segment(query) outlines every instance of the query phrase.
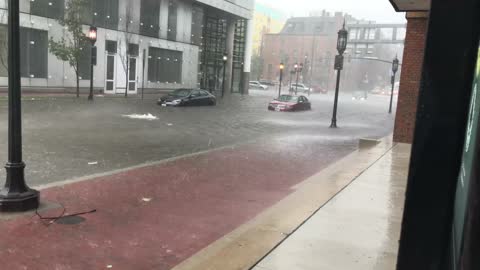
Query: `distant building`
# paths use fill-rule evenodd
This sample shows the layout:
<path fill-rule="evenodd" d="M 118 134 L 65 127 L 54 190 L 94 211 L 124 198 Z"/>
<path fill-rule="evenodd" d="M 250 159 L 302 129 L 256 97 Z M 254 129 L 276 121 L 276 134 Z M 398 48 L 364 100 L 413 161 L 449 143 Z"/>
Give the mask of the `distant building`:
<path fill-rule="evenodd" d="M 381 84 L 380 80 L 387 82 L 390 68 L 384 63 L 369 61 L 357 61 L 357 58 L 367 57 L 391 60 L 396 55 L 389 50 L 395 50 L 395 45 L 403 46 L 403 40 L 391 41 L 401 36 L 401 25 L 378 25 L 373 22 L 357 20 L 351 16 L 340 12 L 330 13 L 324 11 L 313 13 L 318 16 L 304 17 L 297 17 L 288 19 L 281 31 L 275 34 L 265 34 L 261 54 L 262 64 L 261 79 L 277 81 L 279 76 L 278 66 L 282 61 L 285 66 L 286 81 L 290 79 L 290 73 L 296 63 L 303 64 L 304 68 L 299 77 L 300 82 L 322 86 L 330 90 L 334 87 L 335 80 L 334 59 L 337 52 L 337 34 L 345 21 L 349 33 L 349 42 L 345 57 L 345 71 L 342 75 L 342 80 L 346 82 L 343 88 L 351 90 L 356 89 L 360 84 L 365 82 L 365 78 L 373 84 Z M 402 50 L 398 49 L 400 59 Z M 388 37 L 382 42 L 383 37 Z"/>
<path fill-rule="evenodd" d="M 264 35 L 271 33 L 279 33 L 282 29 L 284 25 L 287 18 L 283 13 L 275 9 L 259 3 L 256 3 L 253 18 L 254 25 L 253 38 L 253 54 L 259 55 L 261 50 Z"/>

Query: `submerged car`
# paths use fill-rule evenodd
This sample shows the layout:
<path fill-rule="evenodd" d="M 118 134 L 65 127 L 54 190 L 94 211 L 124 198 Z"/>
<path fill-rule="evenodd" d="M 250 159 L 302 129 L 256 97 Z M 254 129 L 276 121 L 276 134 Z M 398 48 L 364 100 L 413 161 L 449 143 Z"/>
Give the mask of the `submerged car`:
<path fill-rule="evenodd" d="M 300 83 L 296 84 L 297 83 L 294 83 L 291 85 L 290 92 L 298 92 L 302 93 L 309 94 L 312 92 L 312 89 L 308 87 L 304 84 Z"/>
<path fill-rule="evenodd" d="M 268 110 L 275 111 L 293 111 L 310 110 L 311 108 L 311 104 L 309 100 L 304 96 L 282 95 L 280 97 L 275 99 L 269 103 L 268 108 Z"/>
<path fill-rule="evenodd" d="M 254 90 L 268 90 L 268 86 L 262 84 L 258 81 L 250 81 L 249 84 L 249 89 Z"/>
<path fill-rule="evenodd" d="M 207 91 L 200 89 L 178 89 L 167 95 L 160 98 L 157 103 L 162 106 L 212 106 L 216 105 L 216 97 Z"/>

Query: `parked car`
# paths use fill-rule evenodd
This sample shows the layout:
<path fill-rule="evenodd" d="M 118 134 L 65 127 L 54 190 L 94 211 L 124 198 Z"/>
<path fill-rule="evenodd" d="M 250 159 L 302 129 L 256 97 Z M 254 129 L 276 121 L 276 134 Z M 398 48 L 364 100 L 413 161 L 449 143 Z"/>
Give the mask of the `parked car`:
<path fill-rule="evenodd" d="M 267 80 L 260 80 L 259 83 L 263 85 L 270 86 L 276 86 L 277 84 L 276 82 Z"/>
<path fill-rule="evenodd" d="M 318 93 L 327 94 L 328 92 L 329 91 L 325 88 L 319 85 L 312 85 L 311 90 L 312 88 L 312 93 Z"/>
<path fill-rule="evenodd" d="M 367 91 L 357 90 L 352 93 L 352 100 L 366 100 L 368 97 L 368 93 Z"/>
<path fill-rule="evenodd" d="M 253 90 L 268 90 L 268 86 L 262 84 L 258 81 L 250 81 L 249 84 L 249 88 Z"/>
<path fill-rule="evenodd" d="M 269 103 L 268 108 L 268 110 L 275 111 L 291 111 L 310 110 L 311 108 L 311 104 L 309 100 L 304 96 L 282 95 L 280 97 L 275 99 Z"/>
<path fill-rule="evenodd" d="M 216 97 L 207 91 L 200 89 L 178 89 L 167 95 L 160 98 L 157 103 L 162 106 L 212 106 L 216 105 Z"/>
<path fill-rule="evenodd" d="M 290 92 L 294 92 L 296 91 L 301 93 L 310 94 L 312 91 L 312 89 L 308 87 L 304 84 L 300 83 L 298 84 L 294 83 L 291 85 Z"/>

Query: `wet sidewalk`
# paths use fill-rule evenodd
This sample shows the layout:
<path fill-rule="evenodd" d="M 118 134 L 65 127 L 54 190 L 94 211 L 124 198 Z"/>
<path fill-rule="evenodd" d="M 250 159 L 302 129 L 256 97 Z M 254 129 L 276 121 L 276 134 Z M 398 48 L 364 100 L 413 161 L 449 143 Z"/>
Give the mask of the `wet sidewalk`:
<path fill-rule="evenodd" d="M 408 145 L 397 145 L 379 160 L 314 215 L 303 225 L 261 261 L 257 265 L 253 270 L 346 270 L 350 269 L 363 270 L 395 270 L 403 210 L 410 149 Z"/>
<path fill-rule="evenodd" d="M 388 139 L 373 148 L 355 152 L 297 186 L 296 191 L 251 221 L 222 238 L 178 266 L 173 270 L 223 270 L 227 269 L 244 270 L 348 270 L 354 269 L 367 270 L 394 270 L 395 266 L 399 239 L 410 151 L 410 145 L 396 144 L 392 145 Z"/>
<path fill-rule="evenodd" d="M 390 144 L 387 138 L 377 146 L 352 152 L 351 147 L 305 143 L 288 150 L 283 146 L 292 144 L 291 140 L 264 142 L 223 148 L 96 176 L 92 179 L 79 179 L 49 186 L 42 190 L 42 216 L 53 217 L 97 210 L 92 213 L 54 223 L 40 219 L 35 213 L 19 216 L 0 216 L 0 260 L 2 269 L 67 270 L 101 269 L 144 270 L 212 270 L 249 269 L 259 262 L 257 270 L 306 269 L 382 269 L 380 257 L 393 264 L 402 205 L 408 147 Z M 352 263 L 331 268 L 318 268 L 318 263 L 334 263 Z M 297 251 L 296 255 L 291 257 L 289 248 Z M 297 259 L 310 264 L 299 265 Z M 367 268 L 375 263 L 380 268 Z M 305 148 L 300 156 L 296 151 Z M 282 147 L 273 147 L 280 143 Z M 271 254 L 261 261 L 272 250 Z"/>

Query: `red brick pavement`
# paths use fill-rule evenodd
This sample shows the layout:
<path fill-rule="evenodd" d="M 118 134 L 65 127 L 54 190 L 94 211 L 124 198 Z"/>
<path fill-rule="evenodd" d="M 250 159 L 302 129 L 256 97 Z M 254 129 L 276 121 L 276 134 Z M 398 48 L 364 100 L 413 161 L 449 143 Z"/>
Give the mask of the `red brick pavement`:
<path fill-rule="evenodd" d="M 145 167 L 42 191 L 42 200 L 64 204 L 69 213 L 97 209 L 96 213 L 82 216 L 87 220 L 77 225 L 67 225 L 53 224 L 47 227 L 35 216 L 22 217 L 9 221 L 0 221 L 0 269 L 68 270 L 111 269 L 133 270 L 170 269 L 195 253 L 254 217 L 283 198 L 291 192 L 291 187 L 319 171 L 327 165 L 352 151 L 354 146 L 296 145 L 289 143 L 290 147 L 257 144 L 216 151 L 167 163 Z M 61 208 L 41 214 L 54 216 L 62 213 Z M 148 203 L 141 199 L 152 198 Z"/>

